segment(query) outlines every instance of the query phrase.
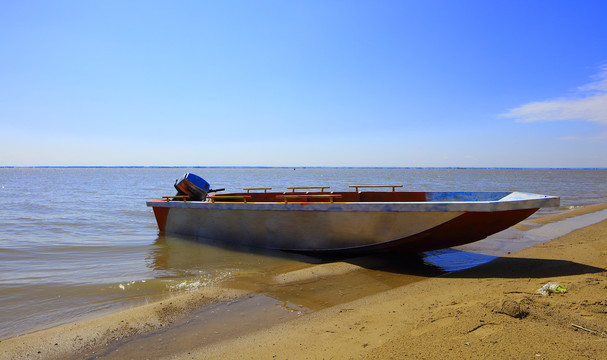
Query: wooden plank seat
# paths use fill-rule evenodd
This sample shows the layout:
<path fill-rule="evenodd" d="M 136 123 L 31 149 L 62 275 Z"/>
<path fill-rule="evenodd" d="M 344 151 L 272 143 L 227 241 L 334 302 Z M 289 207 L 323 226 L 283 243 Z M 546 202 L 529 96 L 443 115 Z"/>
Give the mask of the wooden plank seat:
<path fill-rule="evenodd" d="M 292 192 L 295 192 L 295 190 L 299 190 L 314 189 L 320 189 L 322 193 L 323 191 L 324 193 L 324 189 L 328 189 L 331 187 L 327 186 L 310 186 L 306 187 L 300 186 L 296 186 L 298 187 L 288 187 L 286 188 L 292 190 Z"/>
<path fill-rule="evenodd" d="M 162 196 L 163 199 L 168 202 L 171 201 L 176 201 L 181 200 L 185 202 L 189 197 L 189 195 L 173 195 L 169 196 Z"/>
<path fill-rule="evenodd" d="M 312 199 L 329 199 L 330 203 L 333 203 L 336 198 L 340 198 L 343 196 L 339 194 L 286 194 L 281 195 L 276 195 L 276 199 L 283 199 L 285 203 L 288 203 L 289 199 L 306 199 L 303 201 L 308 202 Z"/>
<path fill-rule="evenodd" d="M 248 194 L 251 191 L 259 191 L 264 190 L 264 193 L 267 193 L 267 190 L 271 190 L 273 188 L 267 187 L 259 187 L 255 188 L 244 188 L 242 189 L 247 191 Z"/>
<path fill-rule="evenodd" d="M 399 188 L 404 186 L 402 185 L 352 185 L 348 186 L 351 188 L 355 188 L 355 191 L 358 192 L 359 190 L 359 188 L 392 188 L 392 191 L 395 192 L 395 188 L 399 187 Z"/>
<path fill-rule="evenodd" d="M 207 197 L 207 199 L 210 199 L 212 203 L 224 201 L 230 202 L 232 200 L 239 200 L 245 203 L 253 197 L 249 195 L 215 195 Z"/>

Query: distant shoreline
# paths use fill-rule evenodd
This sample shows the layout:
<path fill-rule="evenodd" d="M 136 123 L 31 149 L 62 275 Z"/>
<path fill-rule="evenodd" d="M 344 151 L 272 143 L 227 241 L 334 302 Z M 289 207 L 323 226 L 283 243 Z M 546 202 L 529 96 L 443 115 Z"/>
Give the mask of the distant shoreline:
<path fill-rule="evenodd" d="M 179 169 L 215 169 L 305 169 L 396 169 L 429 170 L 607 170 L 605 167 L 583 167 L 579 168 L 571 167 L 481 167 L 391 167 L 387 166 L 383 167 L 359 166 L 269 166 L 0 166 L 3 169 L 13 168 L 18 169 L 51 169 L 55 168 L 60 169 L 64 168 L 85 169 L 107 168 L 112 169 L 128 168 L 137 169 L 170 169 L 174 168 Z"/>

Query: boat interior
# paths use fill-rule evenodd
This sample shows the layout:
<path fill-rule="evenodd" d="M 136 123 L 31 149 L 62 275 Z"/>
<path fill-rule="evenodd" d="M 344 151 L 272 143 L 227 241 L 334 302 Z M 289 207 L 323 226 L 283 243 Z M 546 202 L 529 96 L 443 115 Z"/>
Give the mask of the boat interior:
<path fill-rule="evenodd" d="M 208 202 L 235 202 L 246 203 L 269 202 L 295 203 L 342 202 L 419 202 L 442 201 L 495 201 L 507 196 L 511 192 L 411 192 L 395 191 L 403 185 L 351 185 L 352 191 L 329 191 L 329 186 L 297 187 L 287 187 L 289 191 L 279 192 L 272 192 L 270 188 L 244 188 L 242 192 L 234 192 L 216 193 L 205 198 Z M 162 196 L 167 201 L 188 201 L 190 196 L 178 194 L 174 196 Z M 392 189 L 386 192 L 386 188 Z M 374 189 L 369 191 L 369 187 Z"/>

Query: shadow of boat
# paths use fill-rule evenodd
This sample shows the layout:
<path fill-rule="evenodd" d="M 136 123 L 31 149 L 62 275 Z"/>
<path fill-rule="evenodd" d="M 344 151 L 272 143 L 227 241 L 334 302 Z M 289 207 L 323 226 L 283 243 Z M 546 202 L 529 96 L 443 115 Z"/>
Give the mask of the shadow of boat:
<path fill-rule="evenodd" d="M 400 254 L 391 254 L 379 259 L 372 257 L 364 257 L 342 260 L 370 269 L 389 271 L 409 275 L 416 275 L 432 277 L 439 276 L 458 278 L 539 278 L 559 277 L 573 275 L 594 274 L 607 271 L 606 269 L 567 260 L 556 259 L 527 258 L 510 256 L 506 257 L 493 256 L 452 249 L 444 249 L 439 251 L 411 254 L 404 260 L 400 260 Z"/>
<path fill-rule="evenodd" d="M 500 257 L 488 263 L 472 268 L 443 275 L 445 276 L 459 278 L 503 278 L 507 279 L 526 278 L 545 278 L 569 276 L 601 273 L 607 271 L 606 269 L 567 260 L 512 257 Z"/>
<path fill-rule="evenodd" d="M 605 269 L 567 260 L 512 257 L 499 257 L 452 249 L 448 249 L 419 253 L 393 253 L 373 254 L 353 257 L 347 254 L 317 255 L 257 248 L 238 245 L 225 244 L 209 239 L 180 236 L 168 236 L 160 235 L 156 241 L 156 248 L 149 258 L 151 267 L 157 270 L 168 271 L 206 264 L 229 264 L 232 260 L 240 266 L 254 265 L 256 271 L 276 271 L 284 270 L 284 263 L 304 263 L 312 266 L 337 262 L 351 263 L 364 269 L 405 275 L 427 277 L 445 276 L 459 278 L 542 278 L 605 272 Z"/>

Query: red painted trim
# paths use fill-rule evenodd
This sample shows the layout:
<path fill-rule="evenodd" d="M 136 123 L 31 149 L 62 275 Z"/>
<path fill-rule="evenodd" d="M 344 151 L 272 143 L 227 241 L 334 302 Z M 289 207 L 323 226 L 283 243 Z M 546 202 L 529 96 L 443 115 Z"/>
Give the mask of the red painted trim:
<path fill-rule="evenodd" d="M 533 214 L 537 209 L 524 209 L 522 210 L 514 210 L 494 212 L 468 212 L 461 215 L 452 220 L 433 228 L 412 236 L 377 245 L 376 246 L 392 250 L 411 252 L 417 252 L 434 250 L 457 246 L 481 240 L 488 236 L 508 228 L 518 223 Z"/>
<path fill-rule="evenodd" d="M 317 251 L 318 253 L 335 251 L 353 253 L 383 252 L 387 251 L 412 253 L 442 249 L 474 242 L 485 238 L 490 235 L 506 229 L 518 223 L 533 214 L 537 209 L 524 209 L 493 212 L 467 212 L 447 222 L 417 234 L 403 238 L 374 245 L 357 248 L 325 251 Z"/>
<path fill-rule="evenodd" d="M 165 231 L 166 223 L 168 215 L 170 208 L 166 207 L 153 207 L 154 214 L 160 231 L 163 232 Z"/>
<path fill-rule="evenodd" d="M 277 192 L 251 193 L 225 193 L 217 194 L 218 197 L 222 195 L 239 196 L 250 196 L 250 202 L 284 202 L 284 195 L 312 195 L 335 196 L 339 196 L 339 199 L 334 200 L 338 202 L 426 202 L 426 192 L 376 192 L 372 191 L 370 192 L 288 192 L 283 193 Z M 329 199 L 321 197 L 310 197 L 309 202 L 329 202 Z M 243 200 L 234 198 L 235 199 L 224 199 L 221 201 L 240 202 Z"/>

